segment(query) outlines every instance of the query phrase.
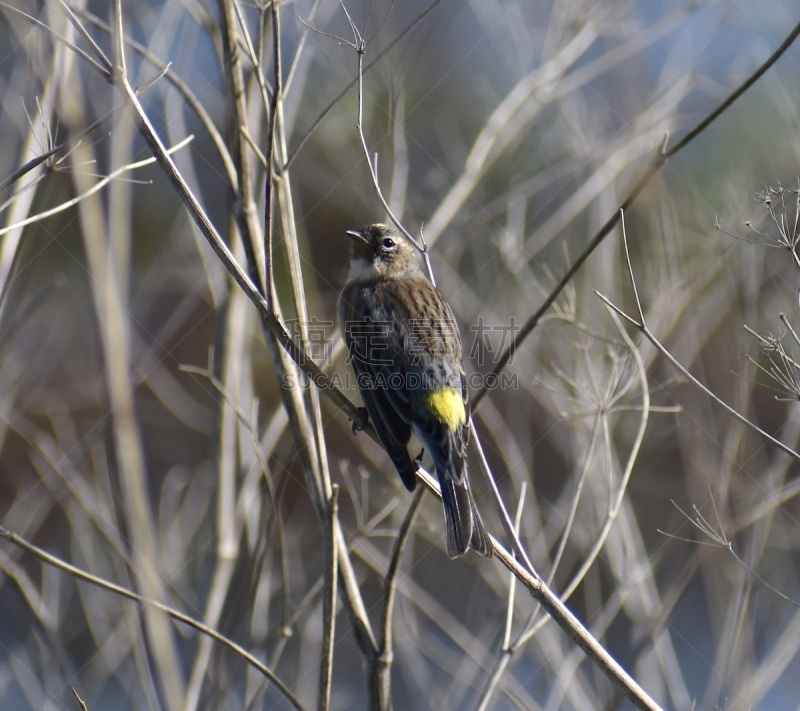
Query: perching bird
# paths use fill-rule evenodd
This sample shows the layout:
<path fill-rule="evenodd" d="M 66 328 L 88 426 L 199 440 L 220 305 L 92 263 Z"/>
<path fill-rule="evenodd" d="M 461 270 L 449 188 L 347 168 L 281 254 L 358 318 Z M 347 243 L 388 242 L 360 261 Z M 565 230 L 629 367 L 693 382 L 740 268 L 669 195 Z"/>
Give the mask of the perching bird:
<path fill-rule="evenodd" d="M 471 547 L 488 558 L 493 549 L 479 515 L 468 483 L 466 453 L 469 436 L 469 395 L 462 360 L 462 344 L 452 311 L 435 286 L 424 276 L 416 248 L 403 234 L 384 224 L 372 224 L 360 230 L 348 230 L 352 243 L 350 273 L 339 300 L 339 321 L 369 418 L 407 489 L 415 489 L 417 464 L 412 460 L 407 449 L 413 430 L 432 457 L 441 488 L 445 517 L 447 553 L 452 558 L 462 555 Z"/>

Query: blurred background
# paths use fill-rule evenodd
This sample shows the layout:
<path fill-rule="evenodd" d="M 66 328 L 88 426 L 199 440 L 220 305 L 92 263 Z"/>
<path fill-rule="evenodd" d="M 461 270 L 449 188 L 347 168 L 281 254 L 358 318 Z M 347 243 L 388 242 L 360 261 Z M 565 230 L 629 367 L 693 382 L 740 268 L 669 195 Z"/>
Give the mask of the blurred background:
<path fill-rule="evenodd" d="M 364 40 L 363 131 L 384 197 L 409 231 L 426 236 L 434 277 L 459 319 L 476 408 L 473 417 L 495 479 L 536 569 L 628 672 L 666 709 L 795 709 L 800 691 L 798 440 L 798 197 L 800 46 L 793 46 L 748 92 L 662 167 L 624 214 L 631 273 L 619 225 L 607 236 L 495 378 L 499 357 L 657 157 L 707 116 L 776 50 L 800 19 L 791 0 L 659 2 L 566 0 L 407 3 L 319 0 L 280 4 L 277 32 L 271 6 L 258 3 L 122 1 L 127 73 L 151 122 L 204 210 L 243 265 L 254 242 L 264 250 L 267 159 L 273 112 L 278 105 L 271 187 L 273 214 L 269 257 L 279 309 L 289 331 L 355 404 L 361 403 L 341 347 L 334 313 L 349 259 L 345 229 L 387 219 L 371 178 L 358 130 L 358 59 L 349 18 Z M 174 188 L 151 158 L 122 91 L 104 76 L 100 52 L 115 63 L 109 2 L 13 2 L 0 8 L 0 468 L 0 525 L 73 565 L 185 612 L 233 639 L 270 667 L 306 709 L 319 707 L 326 563 L 322 481 L 339 484 L 339 517 L 358 597 L 378 635 L 385 603 L 384 584 L 395 542 L 412 500 L 382 450 L 364 434 L 354 436 L 347 415 L 316 391 L 275 342 L 198 230 Z M 4 540 L 0 542 L 0 709 L 77 709 L 73 688 L 89 708 L 292 709 L 285 695 L 234 653 L 188 628 L 65 573 Z M 444 552 L 441 504 L 424 496 L 398 573 L 390 692 L 396 709 L 618 709 L 631 705 L 544 614 L 498 563 L 472 555 L 450 562 Z M 330 708 L 368 708 L 370 687 L 353 619 L 340 602 L 336 612 Z M 471 461 L 471 480 L 491 532 L 506 541 L 478 461 Z M 610 312 L 596 291 L 637 319 L 632 272 L 646 322 L 659 347 Z M 282 91 L 275 104 L 275 34 L 280 38 Z M 231 95 L 235 56 L 241 60 L 242 99 Z M 20 167 L 56 146 L 53 156 L 19 175 Z"/>

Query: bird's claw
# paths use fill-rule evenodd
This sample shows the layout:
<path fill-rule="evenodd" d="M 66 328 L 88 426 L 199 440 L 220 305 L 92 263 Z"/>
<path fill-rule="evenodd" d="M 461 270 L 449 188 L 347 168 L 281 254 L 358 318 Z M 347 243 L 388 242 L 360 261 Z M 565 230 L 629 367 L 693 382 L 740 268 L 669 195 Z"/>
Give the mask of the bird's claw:
<path fill-rule="evenodd" d="M 419 470 L 421 468 L 425 450 L 422 448 L 417 456 L 414 460 L 414 465 L 416 470 Z"/>
<path fill-rule="evenodd" d="M 367 411 L 365 407 L 359 407 L 358 410 L 359 415 L 359 419 L 354 419 L 352 422 L 352 431 L 355 436 L 360 432 L 366 429 L 368 421 L 368 415 Z"/>

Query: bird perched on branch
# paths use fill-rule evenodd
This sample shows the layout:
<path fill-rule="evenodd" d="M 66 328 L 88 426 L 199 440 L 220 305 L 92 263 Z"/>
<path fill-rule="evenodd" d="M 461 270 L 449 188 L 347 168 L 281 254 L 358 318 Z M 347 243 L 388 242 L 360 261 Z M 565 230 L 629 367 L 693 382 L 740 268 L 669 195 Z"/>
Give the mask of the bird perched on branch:
<path fill-rule="evenodd" d="M 452 558 L 465 554 L 470 547 L 489 558 L 493 549 L 480 517 L 468 482 L 466 452 L 470 429 L 469 395 L 462 360 L 462 342 L 450 307 L 423 272 L 415 245 L 400 232 L 384 224 L 373 224 L 361 229 L 346 232 L 353 239 L 349 277 L 339 299 L 339 321 L 369 418 L 408 491 L 415 488 L 418 463 L 409 456 L 408 447 L 412 432 L 416 433 L 433 460 L 441 490 L 445 516 L 447 554 Z"/>

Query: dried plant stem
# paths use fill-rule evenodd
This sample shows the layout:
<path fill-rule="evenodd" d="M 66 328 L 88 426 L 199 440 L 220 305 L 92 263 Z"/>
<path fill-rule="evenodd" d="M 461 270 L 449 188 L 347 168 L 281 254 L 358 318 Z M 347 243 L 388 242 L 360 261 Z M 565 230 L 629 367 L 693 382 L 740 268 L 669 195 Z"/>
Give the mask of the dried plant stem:
<path fill-rule="evenodd" d="M 513 337 L 512 342 L 498 360 L 492 371 L 493 376 L 498 376 L 510 362 L 516 350 L 535 329 L 543 316 L 550 308 L 566 286 L 595 250 L 619 222 L 620 212 L 628 209 L 665 163 L 698 136 L 753 85 L 789 48 L 800 34 L 800 23 L 798 23 L 772 55 L 720 105 L 698 124 L 680 141 L 668 150 L 664 147 L 654 159 L 637 182 L 620 207 L 592 238 L 581 253 L 561 278 L 542 304 Z M 488 391 L 485 387 L 476 394 L 473 405 L 477 407 Z"/>
<path fill-rule="evenodd" d="M 514 554 L 505 548 L 495 537 L 490 535 L 494 554 L 499 561 L 522 583 L 535 600 L 541 604 L 545 611 L 568 636 L 576 642 L 590 660 L 616 685 L 623 690 L 636 708 L 654 711 L 660 708 L 635 681 L 603 647 L 550 589 L 538 575 L 529 571 L 519 563 Z M 432 491 L 440 495 L 438 484 L 424 469 L 419 469 L 418 478 Z"/>
<path fill-rule="evenodd" d="M 389 566 L 384 581 L 384 604 L 381 628 L 382 639 L 374 657 L 369 662 L 370 706 L 371 711 L 390 711 L 392 707 L 391 698 L 391 674 L 393 658 L 393 638 L 392 631 L 394 619 L 394 609 L 398 586 L 398 576 L 400 564 L 412 532 L 414 522 L 423 498 L 424 489 L 419 486 L 413 497 L 405 516 L 397 537 Z"/>
<path fill-rule="evenodd" d="M 763 430 L 733 407 L 720 398 L 688 371 L 666 348 L 650 330 L 646 324 L 635 278 L 631 264 L 626 233 L 623 228 L 623 236 L 629 277 L 631 280 L 638 311 L 637 317 L 630 316 L 599 292 L 595 291 L 596 295 L 613 311 L 639 330 L 672 365 L 691 383 L 738 420 L 793 458 L 800 461 L 800 453 Z M 620 210 L 620 220 L 625 212 Z"/>
<path fill-rule="evenodd" d="M 45 563 L 63 571 L 78 579 L 143 605 L 154 608 L 180 622 L 210 637 L 240 656 L 257 671 L 274 684 L 291 706 L 299 711 L 305 710 L 300 702 L 272 671 L 240 645 L 199 621 L 169 606 L 154 600 L 150 600 L 132 591 L 91 574 L 61 559 L 34 545 L 22 537 L 0 525 L 0 538 L 4 538 L 14 545 L 34 556 Z"/>
<path fill-rule="evenodd" d="M 338 563 L 339 556 L 336 547 L 338 512 L 338 486 L 334 485 L 328 502 L 325 533 L 325 567 L 323 593 L 323 639 L 318 701 L 318 708 L 322 711 L 326 711 L 330 706 L 331 689 L 334 654 L 334 639 L 337 595 Z"/>

